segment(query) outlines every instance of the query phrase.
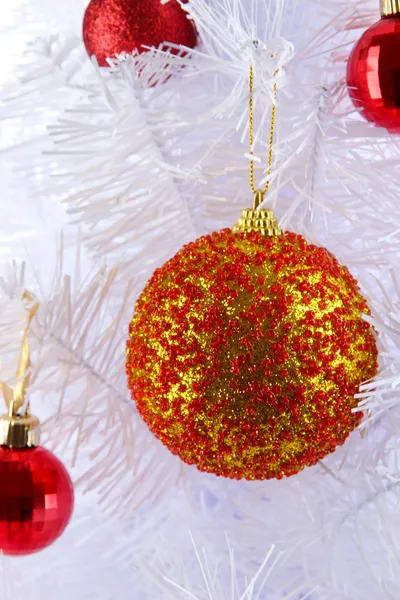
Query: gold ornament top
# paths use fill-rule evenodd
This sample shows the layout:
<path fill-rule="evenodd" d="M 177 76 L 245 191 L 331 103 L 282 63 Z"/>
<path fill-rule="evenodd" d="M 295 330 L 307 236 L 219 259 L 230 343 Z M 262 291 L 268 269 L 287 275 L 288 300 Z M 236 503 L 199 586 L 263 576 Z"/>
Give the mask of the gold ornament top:
<path fill-rule="evenodd" d="M 400 16 L 400 0 L 381 0 L 381 15 L 382 17 L 391 16 L 396 16 L 396 15 Z"/>
<path fill-rule="evenodd" d="M 25 415 L 16 415 L 11 404 L 9 413 L 5 414 L 0 417 L 0 445 L 5 447 L 19 449 L 37 447 L 40 443 L 40 425 L 39 421 L 36 417 L 29 414 L 29 410 Z"/>
<path fill-rule="evenodd" d="M 33 297 L 29 292 L 25 292 L 22 299 L 26 301 L 28 316 L 27 323 L 24 331 L 16 378 L 17 383 L 13 389 L 4 382 L 0 380 L 0 386 L 9 412 L 0 416 L 0 445 L 10 448 L 28 448 L 37 446 L 40 442 L 40 424 L 38 419 L 30 414 L 30 405 L 25 400 L 26 392 L 30 382 L 30 351 L 28 341 L 28 336 L 30 325 L 37 312 L 39 307 L 39 303 L 33 303 Z M 18 412 L 23 409 L 25 404 L 25 409 L 22 415 Z"/>
<path fill-rule="evenodd" d="M 258 208 L 264 198 L 264 193 L 260 190 L 256 190 L 254 197 L 254 204 L 253 209 L 247 209 L 243 210 L 242 215 L 235 226 L 232 229 L 233 233 L 251 232 L 255 231 L 266 237 L 278 236 L 282 235 L 282 231 L 279 227 L 278 221 L 271 210 L 259 210 Z"/>

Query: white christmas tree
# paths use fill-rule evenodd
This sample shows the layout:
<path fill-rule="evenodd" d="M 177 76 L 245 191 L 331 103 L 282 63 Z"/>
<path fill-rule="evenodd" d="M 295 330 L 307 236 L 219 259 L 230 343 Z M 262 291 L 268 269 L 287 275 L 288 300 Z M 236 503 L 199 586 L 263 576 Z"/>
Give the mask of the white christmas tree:
<path fill-rule="evenodd" d="M 28 287 L 42 303 L 31 331 L 33 362 L 31 406 L 45 421 L 46 444 L 68 465 L 76 485 L 77 506 L 71 527 L 51 549 L 26 559 L 1 558 L 2 598 L 41 600 L 49 598 L 240 600 L 398 600 L 400 596 L 400 533 L 398 442 L 400 367 L 400 281 L 397 270 L 400 224 L 400 138 L 363 121 L 353 108 L 345 86 L 346 63 L 354 41 L 380 16 L 376 0 L 192 0 L 182 5 L 199 30 L 199 46 L 171 55 L 169 46 L 110 61 L 110 68 L 101 68 L 85 54 L 80 32 L 85 3 L 79 0 L 55 4 L 47 0 L 23 0 L 2 8 L 3 83 L 0 94 L 2 195 L 0 310 L 1 379 L 12 382 L 20 332 L 25 316 L 19 297 Z M 273 208 L 282 226 L 333 252 L 356 276 L 373 312 L 369 319 L 378 332 L 380 371 L 376 380 L 363 384 L 359 396 L 365 419 L 344 446 L 301 474 L 278 481 L 232 481 L 201 473 L 173 456 L 148 431 L 129 396 L 125 372 L 125 343 L 136 300 L 152 272 L 190 240 L 235 223 L 242 209 L 250 206 L 248 121 L 249 109 L 249 67 L 255 74 L 256 180 L 265 183 L 274 85 L 278 87 L 274 157 L 270 189 L 264 204 Z"/>

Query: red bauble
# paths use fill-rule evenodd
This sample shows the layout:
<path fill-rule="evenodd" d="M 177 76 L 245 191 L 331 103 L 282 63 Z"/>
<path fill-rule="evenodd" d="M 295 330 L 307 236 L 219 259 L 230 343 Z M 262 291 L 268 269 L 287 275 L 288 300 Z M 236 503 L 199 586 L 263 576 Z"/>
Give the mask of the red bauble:
<path fill-rule="evenodd" d="M 164 42 L 168 42 L 193 48 L 197 41 L 197 34 L 194 26 L 176 0 L 171 0 L 163 4 L 158 0 L 92 0 L 86 9 L 83 25 L 83 37 L 86 50 L 90 56 L 95 55 L 101 66 L 108 66 L 106 59 L 125 52 L 130 53 L 136 50 L 140 53 L 146 50 L 143 46 L 157 47 Z"/>
<path fill-rule="evenodd" d="M 0 451 L 0 552 L 9 555 L 26 555 L 42 550 L 56 540 L 66 528 L 72 514 L 74 502 L 73 488 L 69 475 L 60 461 L 49 451 L 41 447 L 22 449 L 12 449 L 1 446 Z"/>
<path fill-rule="evenodd" d="M 400 16 L 392 16 L 383 18 L 364 33 L 354 48 L 348 62 L 347 81 L 349 92 L 354 104 L 366 119 L 381 127 L 388 129 L 391 133 L 400 133 Z"/>

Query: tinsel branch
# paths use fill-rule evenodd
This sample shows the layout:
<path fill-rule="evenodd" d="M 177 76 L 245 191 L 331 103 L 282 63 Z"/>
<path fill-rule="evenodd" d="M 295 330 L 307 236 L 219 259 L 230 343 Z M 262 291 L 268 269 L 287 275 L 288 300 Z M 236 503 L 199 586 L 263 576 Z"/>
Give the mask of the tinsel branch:
<path fill-rule="evenodd" d="M 137 74 L 136 57 L 116 65 L 111 75 L 96 70 L 97 74 L 85 104 L 68 112 L 50 131 L 60 151 L 52 152 L 53 157 L 69 157 L 75 169 L 67 175 L 79 189 L 65 199 L 73 221 L 86 228 L 86 239 L 88 247 L 95 256 L 107 254 L 114 263 L 129 265 L 135 258 L 140 265 L 137 270 L 147 272 L 147 263 L 164 259 L 181 240 L 193 238 L 196 234 L 194 222 L 183 184 L 189 175 L 184 165 L 186 159 L 175 152 L 183 133 L 168 123 L 168 115 L 163 125 L 164 94 L 152 100 L 152 92 Z M 153 241 L 163 231 L 169 231 L 171 244 L 155 247 Z M 139 234 L 141 243 L 136 245 Z M 192 171 L 190 178 L 195 179 Z"/>

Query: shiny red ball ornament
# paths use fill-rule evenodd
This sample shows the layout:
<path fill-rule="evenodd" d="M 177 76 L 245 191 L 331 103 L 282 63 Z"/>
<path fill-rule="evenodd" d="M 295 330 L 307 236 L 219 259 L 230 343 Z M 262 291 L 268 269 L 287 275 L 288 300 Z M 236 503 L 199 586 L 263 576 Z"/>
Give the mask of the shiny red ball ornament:
<path fill-rule="evenodd" d="M 348 61 L 347 76 L 347 83 L 350 96 L 355 106 L 366 119 L 372 122 L 377 126 L 385 128 L 392 133 L 400 133 L 400 15 L 392 15 L 384 17 L 365 32 L 355 46 Z"/>
<path fill-rule="evenodd" d="M 47 547 L 59 537 L 66 527 L 72 514 L 74 503 L 74 494 L 71 480 L 64 466 L 52 453 L 42 447 L 16 449 L 0 446 L 0 551 L 7 555 L 25 555 L 37 552 Z"/>
<path fill-rule="evenodd" d="M 168 42 L 193 48 L 196 44 L 197 38 L 196 30 L 177 0 L 170 0 L 164 3 L 159 0 L 91 0 L 86 10 L 83 25 L 83 37 L 86 50 L 90 56 L 95 55 L 100 66 L 107 66 L 107 58 L 126 52 L 131 53 L 135 50 L 140 53 L 145 51 L 144 45 L 157 47 L 164 42 Z"/>

